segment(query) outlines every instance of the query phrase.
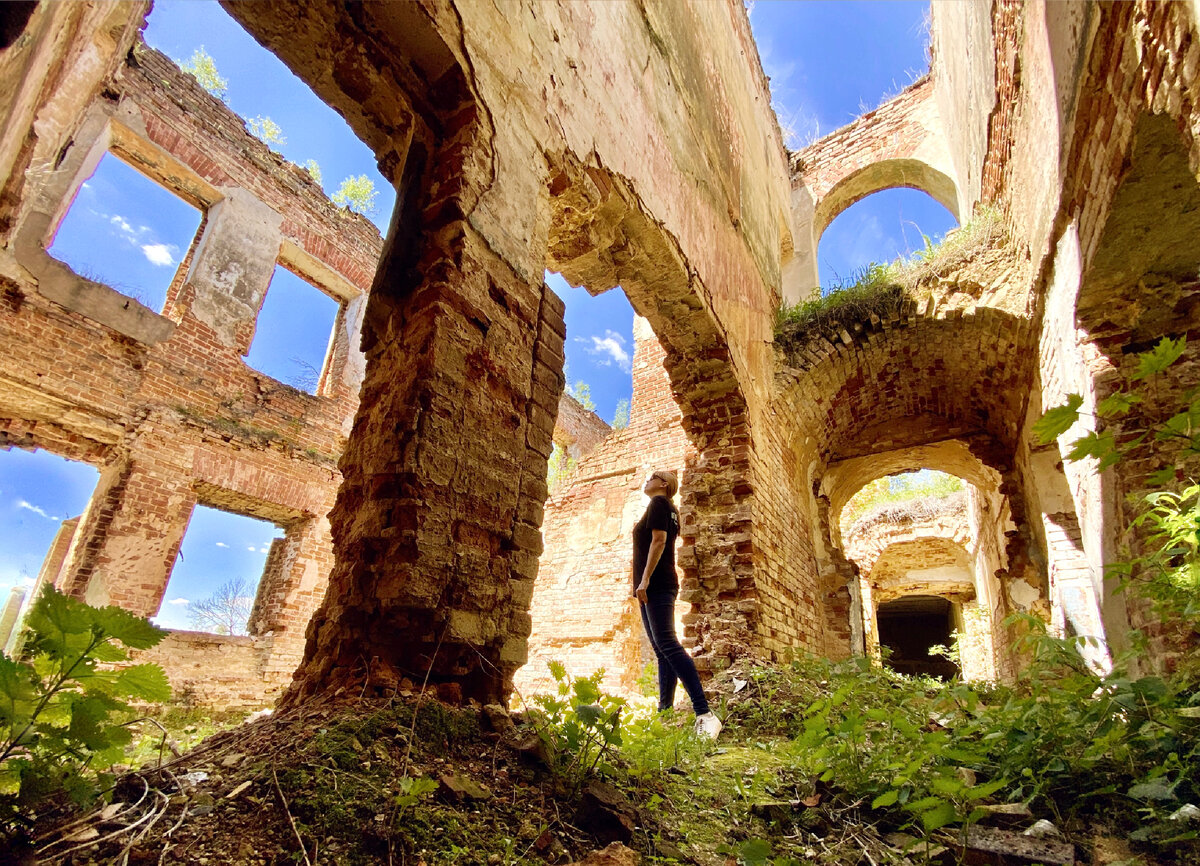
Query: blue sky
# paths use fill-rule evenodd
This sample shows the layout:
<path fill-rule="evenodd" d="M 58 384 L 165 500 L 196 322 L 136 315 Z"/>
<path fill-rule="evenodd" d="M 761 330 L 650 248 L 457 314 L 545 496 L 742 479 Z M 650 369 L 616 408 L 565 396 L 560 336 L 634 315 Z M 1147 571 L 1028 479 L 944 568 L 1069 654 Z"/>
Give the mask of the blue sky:
<path fill-rule="evenodd" d="M 930 3 L 895 0 L 888 2 L 758 2 L 746 4 L 764 70 L 771 82 L 773 104 L 789 147 L 799 148 L 843 126 L 892 97 L 928 71 L 927 26 Z M 924 247 L 923 234 L 937 240 L 956 224 L 952 214 L 926 194 L 909 188 L 879 192 L 852 206 L 831 223 L 819 242 L 818 261 L 821 284 L 826 287 L 874 262 L 886 262 Z"/>
<path fill-rule="evenodd" d="M 284 536 L 284 531 L 271 523 L 246 516 L 234 515 L 204 506 L 197 506 L 193 512 L 179 556 L 170 577 L 160 610 L 154 622 L 166 628 L 191 628 L 188 606 L 189 602 L 206 598 L 221 584 L 231 579 L 242 578 L 250 589 L 251 596 L 262 573 L 272 539 Z"/>
<path fill-rule="evenodd" d="M 929 2 L 758 2 L 748 8 L 777 112 L 794 148 L 842 126 L 902 88 L 928 69 L 923 25 Z M 268 116 L 280 126 L 287 141 L 275 149 L 299 165 L 312 158 L 320 164 L 326 193 L 334 192 L 344 177 L 367 174 L 380 192 L 372 219 L 385 228 L 395 195 L 377 170 L 372 155 L 336 113 L 322 103 L 272 55 L 263 50 L 212 0 L 157 0 L 144 35 L 149 44 L 182 63 L 203 45 L 228 83 L 227 104 L 245 118 Z M 51 253 L 157 309 L 199 222 L 199 213 L 110 155 L 81 190 L 55 240 Z M 0 451 L 0 516 L 11 531 L 0 534 L 0 590 L 35 576 L 60 520 L 82 512 L 98 478 L 97 470 L 40 452 Z M 923 247 L 922 233 L 937 238 L 955 223 L 947 212 L 923 193 L 895 189 L 872 196 L 847 210 L 825 232 L 819 250 L 820 277 L 825 285 L 874 261 L 885 261 Z M 566 303 L 568 373 L 571 383 L 587 382 L 601 418 L 611 420 L 618 401 L 630 398 L 633 312 L 619 289 L 594 298 L 548 273 L 547 281 Z M 204 508 L 194 515 L 160 615 L 161 622 L 179 627 L 187 626 L 186 601 L 205 597 L 230 576 L 258 579 L 275 526 Z M 332 301 L 283 269 L 276 269 L 247 362 L 264 373 L 299 385 L 304 366 L 321 369 L 336 308 Z"/>

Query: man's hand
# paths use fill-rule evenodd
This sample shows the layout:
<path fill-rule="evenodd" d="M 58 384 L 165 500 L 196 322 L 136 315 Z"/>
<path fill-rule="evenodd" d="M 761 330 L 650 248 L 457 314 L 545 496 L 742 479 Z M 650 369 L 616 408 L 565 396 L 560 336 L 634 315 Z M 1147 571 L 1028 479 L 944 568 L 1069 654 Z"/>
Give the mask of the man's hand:
<path fill-rule="evenodd" d="M 648 597 L 647 595 L 648 587 L 646 583 L 642 581 L 636 588 L 634 592 L 635 597 L 643 604 L 648 602 Z"/>

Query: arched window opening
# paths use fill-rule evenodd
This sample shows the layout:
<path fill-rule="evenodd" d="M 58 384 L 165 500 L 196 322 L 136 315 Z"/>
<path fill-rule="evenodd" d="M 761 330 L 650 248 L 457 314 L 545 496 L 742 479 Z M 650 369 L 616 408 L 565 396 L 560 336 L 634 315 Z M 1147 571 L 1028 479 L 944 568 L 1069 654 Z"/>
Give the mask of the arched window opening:
<path fill-rule="evenodd" d="M 865 485 L 847 502 L 840 515 L 842 538 L 848 537 L 852 528 L 859 522 L 895 522 L 901 519 L 920 518 L 950 505 L 949 498 L 965 496 L 966 485 L 961 478 L 940 471 L 924 469 L 917 471 L 881 477 Z"/>
<path fill-rule="evenodd" d="M 881 279 L 880 267 L 912 260 L 919 261 L 934 255 L 947 234 L 957 226 L 954 216 L 931 196 L 919 189 L 893 188 L 874 193 L 858 201 L 840 213 L 823 232 L 818 243 L 818 269 L 822 295 L 870 284 Z"/>

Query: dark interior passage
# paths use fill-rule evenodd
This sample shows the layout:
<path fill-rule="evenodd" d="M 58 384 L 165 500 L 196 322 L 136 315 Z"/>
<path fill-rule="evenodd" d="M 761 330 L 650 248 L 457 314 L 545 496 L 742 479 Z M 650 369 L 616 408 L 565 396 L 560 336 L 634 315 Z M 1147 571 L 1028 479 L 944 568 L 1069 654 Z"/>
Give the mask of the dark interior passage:
<path fill-rule="evenodd" d="M 959 674 L 959 667 L 943 657 L 931 657 L 928 653 L 929 648 L 935 645 L 949 646 L 952 639 L 952 604 L 945 599 L 932 596 L 909 596 L 879 605 L 877 616 L 880 644 L 891 650 L 884 664 L 899 672 L 910 675 L 924 674 L 946 678 Z"/>

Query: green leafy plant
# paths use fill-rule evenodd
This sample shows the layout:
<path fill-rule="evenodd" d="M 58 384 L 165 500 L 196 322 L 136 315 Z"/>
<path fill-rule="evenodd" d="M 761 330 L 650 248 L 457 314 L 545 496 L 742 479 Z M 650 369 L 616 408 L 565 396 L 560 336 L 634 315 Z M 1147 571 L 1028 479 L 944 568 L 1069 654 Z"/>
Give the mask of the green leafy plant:
<path fill-rule="evenodd" d="M 921 471 L 882 477 L 866 484 L 845 505 L 839 518 L 844 531 L 860 520 L 871 523 L 883 520 L 894 522 L 906 518 L 919 519 L 946 507 L 945 500 L 965 490 L 964 482 L 958 477 L 934 470 Z"/>
<path fill-rule="evenodd" d="M 203 89 L 213 96 L 223 101 L 227 98 L 228 81 L 218 74 L 214 58 L 205 50 L 204 46 L 200 46 L 193 53 L 189 60 L 179 65 L 182 71 L 192 75 Z"/>
<path fill-rule="evenodd" d="M 584 780 L 596 772 L 612 775 L 613 769 L 608 759 L 614 748 L 621 745 L 621 714 L 626 704 L 624 699 L 605 693 L 599 688 L 604 672 L 601 668 L 589 677 L 571 677 L 560 662 L 550 661 L 548 666 L 556 682 L 556 691 L 552 694 L 537 695 L 533 699 L 534 707 L 530 715 L 536 717 L 535 727 L 546 748 L 552 770 L 573 790 L 577 790 Z"/>
<path fill-rule="evenodd" d="M 628 426 L 630 418 L 630 403 L 629 399 L 621 399 L 617 404 L 614 411 L 614 415 L 610 426 L 615 430 L 619 430 L 624 429 Z"/>
<path fill-rule="evenodd" d="M 1138 551 L 1126 561 L 1110 565 L 1107 573 L 1122 578 L 1122 589 L 1135 586 L 1139 595 L 1148 599 L 1160 615 L 1178 618 L 1194 629 L 1200 621 L 1200 558 L 1197 554 L 1200 543 L 1200 487 L 1192 480 L 1181 481 L 1190 462 L 1200 455 L 1200 389 L 1192 388 L 1183 394 L 1184 406 L 1148 431 L 1118 440 L 1113 426 L 1155 393 L 1157 382 L 1186 352 L 1186 340 L 1166 337 L 1151 349 L 1138 355 L 1136 368 L 1123 385 L 1097 404 L 1094 413 L 1083 412 L 1084 399 L 1080 394 L 1068 394 L 1066 404 L 1049 409 L 1033 426 L 1034 433 L 1043 444 L 1050 444 L 1068 432 L 1083 417 L 1092 417 L 1094 429 L 1073 440 L 1066 458 L 1073 462 L 1094 459 L 1097 470 L 1104 470 L 1135 454 L 1143 458 L 1146 447 L 1153 444 L 1158 467 L 1145 478 L 1148 485 L 1158 488 L 1132 498 L 1136 515 L 1130 525 L 1131 548 Z"/>
<path fill-rule="evenodd" d="M 620 753 L 627 763 L 627 772 L 635 781 L 651 780 L 670 768 L 679 766 L 689 760 L 699 758 L 709 748 L 709 744 L 696 737 L 693 725 L 683 723 L 670 711 L 662 713 L 649 706 L 626 714 L 621 733 L 622 738 Z"/>
<path fill-rule="evenodd" d="M 596 405 L 590 393 L 590 386 L 587 382 L 581 381 L 577 381 L 567 387 L 567 393 L 572 397 L 587 411 L 595 411 Z"/>
<path fill-rule="evenodd" d="M 436 780 L 422 776 L 414 777 L 405 775 L 397 782 L 398 792 L 394 797 L 395 805 L 401 810 L 417 804 L 437 790 L 439 784 Z"/>
<path fill-rule="evenodd" d="M 248 127 L 251 134 L 273 148 L 283 146 L 287 142 L 280 126 L 268 116 L 260 115 L 247 120 Z"/>
<path fill-rule="evenodd" d="M 167 632 L 118 607 L 93 608 L 47 587 L 30 611 L 27 621 L 29 633 L 21 660 L 0 657 L 0 827 L 6 832 L 29 820 L 36 806 L 47 797 L 63 794 L 82 804 L 96 795 L 100 775 L 121 759 L 133 736 L 123 723 L 132 712 L 128 700 L 160 702 L 170 698 L 170 686 L 162 669 L 156 664 L 141 664 L 113 669 L 112 665 L 129 659 L 125 648 L 146 649 L 159 643 Z"/>
<path fill-rule="evenodd" d="M 374 214 L 376 210 L 375 200 L 378 194 L 373 181 L 364 174 L 345 178 L 331 197 L 331 202 L 340 207 L 346 207 L 353 211 L 369 216 Z"/>
<path fill-rule="evenodd" d="M 1001 241 L 1004 234 L 1003 220 L 997 208 L 979 207 L 969 222 L 945 237 L 940 243 L 934 244 L 924 235 L 925 247 L 907 259 L 899 258 L 888 264 L 872 263 L 814 292 L 815 297 L 795 305 L 782 304 L 776 315 L 776 342 L 786 349 L 800 346 L 812 338 L 836 332 L 841 329 L 852 330 L 875 316 L 885 320 L 897 314 L 906 298 L 911 298 L 918 285 L 945 275 Z"/>
<path fill-rule="evenodd" d="M 559 488 L 577 467 L 577 461 L 559 445 L 555 443 L 547 463 L 547 486 L 551 492 Z"/>

